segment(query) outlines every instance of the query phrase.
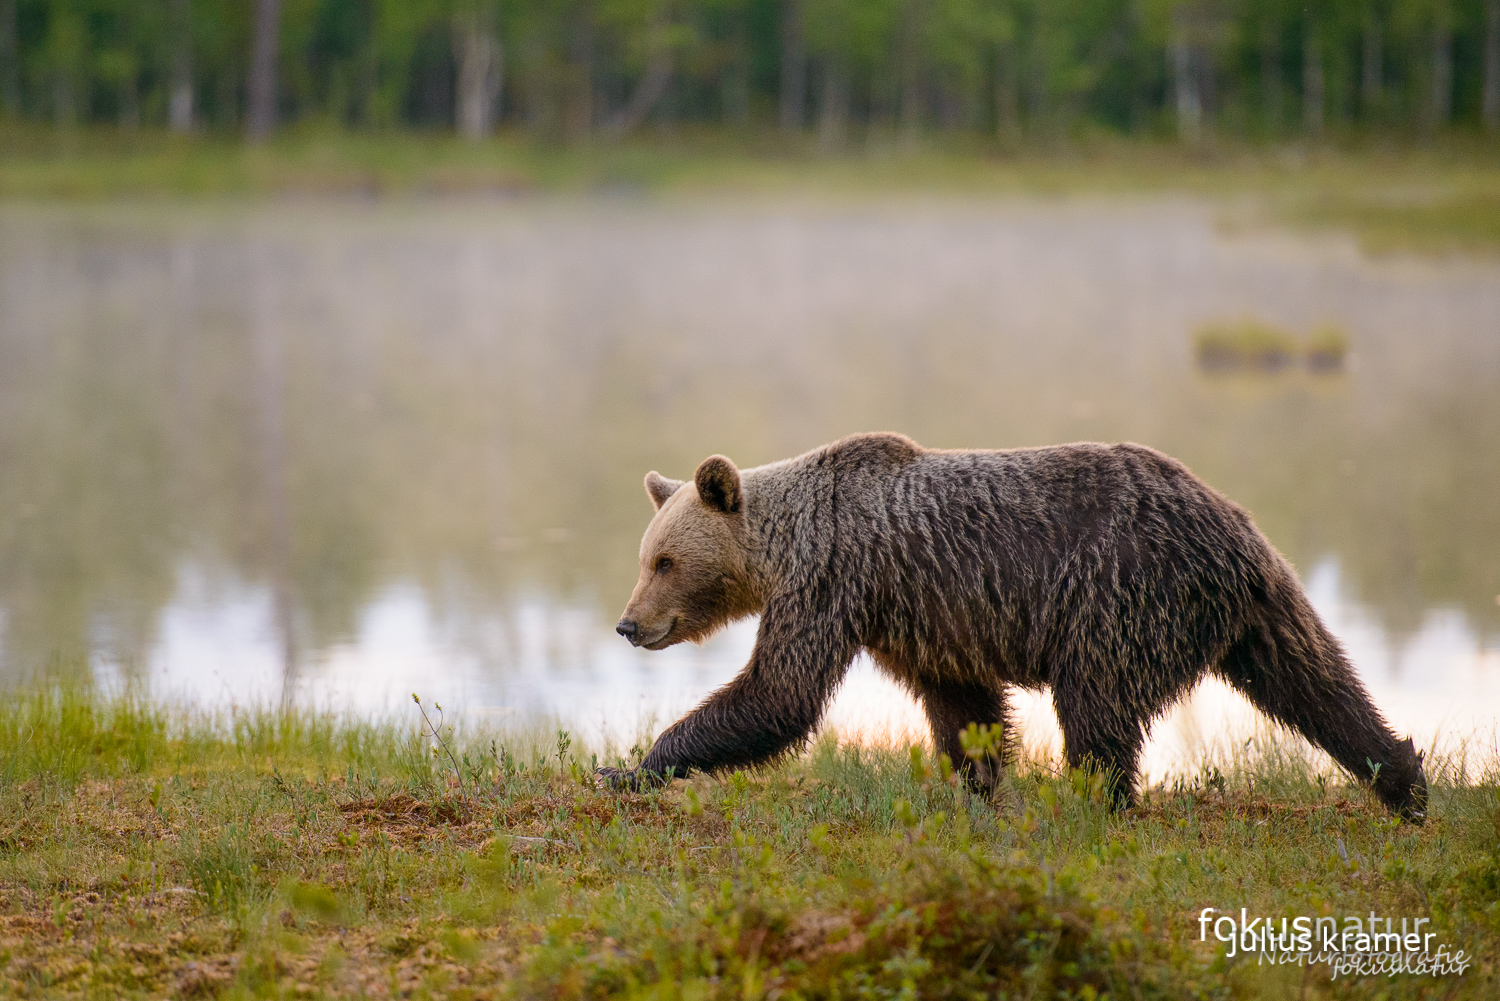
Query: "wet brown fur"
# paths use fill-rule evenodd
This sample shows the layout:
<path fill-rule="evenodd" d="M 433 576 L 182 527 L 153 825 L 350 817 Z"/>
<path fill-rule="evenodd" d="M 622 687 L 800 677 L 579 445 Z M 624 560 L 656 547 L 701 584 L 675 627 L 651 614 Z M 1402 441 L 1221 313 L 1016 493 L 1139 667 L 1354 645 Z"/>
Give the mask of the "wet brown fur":
<path fill-rule="evenodd" d="M 661 735 L 634 773 L 604 773 L 616 781 L 761 764 L 804 745 L 855 655 L 862 649 L 922 702 L 938 749 L 962 764 L 959 734 L 969 723 L 1007 724 L 1007 687 L 1050 688 L 1072 767 L 1089 762 L 1112 773 L 1118 803 L 1133 799 L 1139 753 L 1150 725 L 1209 672 L 1230 683 L 1273 719 L 1305 736 L 1375 791 L 1390 809 L 1415 820 L 1425 813 L 1426 785 L 1418 753 L 1389 730 L 1336 642 L 1312 610 L 1292 570 L 1241 509 L 1171 458 L 1141 445 L 1084 443 L 1007 451 L 927 450 L 898 434 L 855 435 L 790 460 L 741 472 L 722 455 L 709 458 L 686 485 L 650 473 L 645 485 L 658 510 L 641 544 L 641 577 L 620 626 L 640 645 L 658 648 L 704 636 L 733 619 L 762 614 L 755 649 L 742 673 Z"/>

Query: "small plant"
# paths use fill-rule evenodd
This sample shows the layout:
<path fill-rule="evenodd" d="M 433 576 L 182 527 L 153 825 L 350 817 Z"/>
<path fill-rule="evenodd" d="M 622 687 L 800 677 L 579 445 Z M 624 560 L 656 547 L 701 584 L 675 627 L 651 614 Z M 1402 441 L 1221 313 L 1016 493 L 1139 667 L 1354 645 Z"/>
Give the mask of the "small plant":
<path fill-rule="evenodd" d="M 332 924 L 341 923 L 347 919 L 346 909 L 333 889 L 323 884 L 304 881 L 299 881 L 290 885 L 287 891 L 287 900 L 294 911 L 323 922 Z"/>
<path fill-rule="evenodd" d="M 208 902 L 226 914 L 235 914 L 253 894 L 260 868 L 254 862 L 251 842 L 253 835 L 247 824 L 231 822 L 211 836 L 204 832 L 194 831 L 184 839 L 185 854 L 184 863 L 192 885 Z"/>
<path fill-rule="evenodd" d="M 922 786 L 932 778 L 932 770 L 928 765 L 921 745 L 914 744 L 909 747 L 909 765 L 911 779 L 914 785 Z"/>
<path fill-rule="evenodd" d="M 421 714 L 423 722 L 423 735 L 436 741 L 433 751 L 434 755 L 445 754 L 450 762 L 454 776 L 458 784 L 465 823 L 471 818 L 471 806 L 463 771 L 449 741 L 442 735 L 442 727 L 444 720 L 443 711 L 440 704 L 434 702 L 434 708 L 440 713 L 438 724 L 433 724 L 417 694 L 413 692 L 412 697 Z"/>
<path fill-rule="evenodd" d="M 571 735 L 565 730 L 558 728 L 556 736 L 556 754 L 559 764 L 559 775 L 567 775 L 567 770 L 565 760 L 565 756 L 572 743 Z"/>
<path fill-rule="evenodd" d="M 980 725 L 971 722 L 958 736 L 967 758 L 973 763 L 981 782 L 992 787 L 999 773 L 1005 739 L 1002 725 Z"/>

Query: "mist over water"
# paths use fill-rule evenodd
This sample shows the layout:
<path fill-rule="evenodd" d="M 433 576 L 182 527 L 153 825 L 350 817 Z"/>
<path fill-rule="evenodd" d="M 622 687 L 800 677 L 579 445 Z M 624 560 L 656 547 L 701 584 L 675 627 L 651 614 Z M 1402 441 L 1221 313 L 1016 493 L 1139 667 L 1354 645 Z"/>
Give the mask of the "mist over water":
<path fill-rule="evenodd" d="M 1246 508 L 1291 561 L 1393 724 L 1418 738 L 1493 733 L 1500 718 L 1500 264 L 1475 260 L 1366 259 L 1344 238 L 1222 230 L 1211 207 L 1183 200 L 1039 202 L 595 202 L 291 204 L 252 208 L 0 208 L 0 671 L 8 681 L 67 671 L 211 704 L 288 701 L 372 713 L 401 711 L 413 691 L 486 719 L 552 717 L 630 742 L 651 718 L 659 727 L 738 671 L 754 639 L 754 623 L 739 624 L 702 647 L 634 651 L 611 631 L 635 578 L 637 543 L 651 512 L 640 483 L 649 468 L 682 478 L 713 451 L 748 466 L 784 458 L 856 430 L 900 430 L 933 447 L 1018 447 L 1084 439 L 1141 441 L 1175 455 Z M 1352 354 L 1343 373 L 1203 374 L 1193 364 L 1192 335 L 1202 324 L 1248 318 L 1300 333 L 1330 323 L 1347 332 Z M 1216 685 L 1157 726 L 1147 769 L 1159 776 L 1193 748 L 1248 732 L 1254 717 L 1242 700 Z M 829 725 L 873 738 L 920 728 L 920 713 L 862 663 L 835 705 Z M 1045 698 L 1027 699 L 1028 740 L 1057 739 Z"/>

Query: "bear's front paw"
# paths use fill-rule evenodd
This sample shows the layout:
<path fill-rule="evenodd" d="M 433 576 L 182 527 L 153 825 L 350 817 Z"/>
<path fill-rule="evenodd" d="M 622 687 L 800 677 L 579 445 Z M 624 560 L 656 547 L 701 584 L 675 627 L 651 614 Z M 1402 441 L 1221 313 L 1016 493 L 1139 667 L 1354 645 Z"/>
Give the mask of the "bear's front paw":
<path fill-rule="evenodd" d="M 627 791 L 638 791 L 640 784 L 637 769 L 626 770 L 607 766 L 598 768 L 595 773 L 596 778 L 600 784 L 609 789 Z"/>
<path fill-rule="evenodd" d="M 662 787 L 668 783 L 676 769 L 668 769 L 668 775 L 664 776 L 654 771 L 639 767 L 627 770 L 607 766 L 596 769 L 595 775 L 599 782 L 610 789 L 635 792 Z"/>

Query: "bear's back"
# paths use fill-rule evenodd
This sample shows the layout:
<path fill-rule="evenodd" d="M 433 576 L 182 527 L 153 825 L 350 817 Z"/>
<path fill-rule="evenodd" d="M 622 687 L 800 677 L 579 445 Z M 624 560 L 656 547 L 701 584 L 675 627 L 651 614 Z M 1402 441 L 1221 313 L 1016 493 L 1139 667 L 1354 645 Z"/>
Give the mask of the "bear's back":
<path fill-rule="evenodd" d="M 943 565 L 956 572 L 966 565 L 977 573 L 996 567 L 1029 577 L 1046 578 L 1051 570 L 1081 558 L 1132 572 L 1144 562 L 1170 558 L 1180 570 L 1191 564 L 1230 573 L 1251 563 L 1263 565 L 1271 551 L 1244 511 L 1206 484 L 1179 461 L 1140 444 L 1080 443 L 1010 450 L 919 450 L 910 459 L 839 476 L 844 541 L 892 549 L 898 563 Z"/>

